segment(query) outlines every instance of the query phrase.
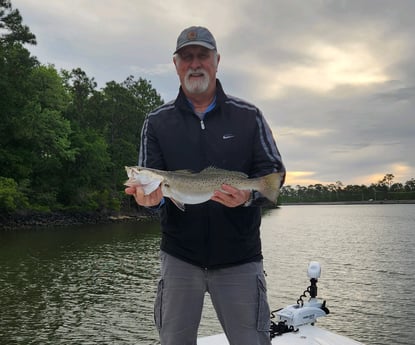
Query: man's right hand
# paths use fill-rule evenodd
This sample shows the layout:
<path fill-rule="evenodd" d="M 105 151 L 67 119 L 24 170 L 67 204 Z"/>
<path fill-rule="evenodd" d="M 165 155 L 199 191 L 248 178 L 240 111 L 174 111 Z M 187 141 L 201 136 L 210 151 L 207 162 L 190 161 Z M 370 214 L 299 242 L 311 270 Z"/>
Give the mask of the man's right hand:
<path fill-rule="evenodd" d="M 147 195 L 144 194 L 144 189 L 139 186 L 134 186 L 132 187 L 128 187 L 125 189 L 125 193 L 129 195 L 133 195 L 137 204 L 142 205 L 140 206 L 150 207 L 159 205 L 163 197 L 163 196 L 160 185 L 156 190 Z"/>

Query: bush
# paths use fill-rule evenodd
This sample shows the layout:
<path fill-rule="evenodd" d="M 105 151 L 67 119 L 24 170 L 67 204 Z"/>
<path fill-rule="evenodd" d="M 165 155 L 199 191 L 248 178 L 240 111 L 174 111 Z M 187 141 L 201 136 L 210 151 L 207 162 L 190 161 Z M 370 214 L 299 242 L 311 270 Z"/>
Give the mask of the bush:
<path fill-rule="evenodd" d="M 11 212 L 28 207 L 28 200 L 26 196 L 19 190 L 17 182 L 13 178 L 0 177 L 0 212 Z"/>

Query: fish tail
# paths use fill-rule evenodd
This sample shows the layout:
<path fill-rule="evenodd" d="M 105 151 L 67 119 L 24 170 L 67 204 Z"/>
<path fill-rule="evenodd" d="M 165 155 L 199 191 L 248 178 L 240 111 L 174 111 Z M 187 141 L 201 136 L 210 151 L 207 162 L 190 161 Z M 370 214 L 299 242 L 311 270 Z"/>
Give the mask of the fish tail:
<path fill-rule="evenodd" d="M 278 172 L 274 173 L 272 173 L 264 176 L 260 178 L 260 183 L 261 187 L 258 191 L 269 200 L 273 202 L 276 202 L 279 194 L 281 182 L 283 174 Z"/>

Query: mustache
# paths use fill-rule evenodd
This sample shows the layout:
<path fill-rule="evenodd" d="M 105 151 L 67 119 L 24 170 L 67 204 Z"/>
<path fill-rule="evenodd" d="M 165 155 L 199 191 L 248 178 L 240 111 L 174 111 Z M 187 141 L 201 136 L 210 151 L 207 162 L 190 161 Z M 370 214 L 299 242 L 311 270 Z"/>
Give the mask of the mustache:
<path fill-rule="evenodd" d="M 208 75 L 207 74 L 207 73 L 204 68 L 192 69 L 190 68 L 186 73 L 186 78 L 187 78 L 192 74 L 202 74 L 204 76 Z"/>

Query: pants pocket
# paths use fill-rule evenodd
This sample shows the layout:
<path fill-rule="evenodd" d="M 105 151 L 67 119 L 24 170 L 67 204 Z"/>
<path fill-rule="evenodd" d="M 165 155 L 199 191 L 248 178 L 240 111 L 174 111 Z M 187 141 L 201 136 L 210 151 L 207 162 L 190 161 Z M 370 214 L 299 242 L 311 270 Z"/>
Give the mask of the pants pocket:
<path fill-rule="evenodd" d="M 267 294 L 265 278 L 263 275 L 258 275 L 257 279 L 258 289 L 258 303 L 257 326 L 257 331 L 263 331 L 270 332 L 270 310 L 269 305 L 267 299 Z"/>
<path fill-rule="evenodd" d="M 155 324 L 158 330 L 160 330 L 162 326 L 162 300 L 164 283 L 163 279 L 161 279 L 158 284 L 157 293 L 154 305 L 154 318 Z"/>

